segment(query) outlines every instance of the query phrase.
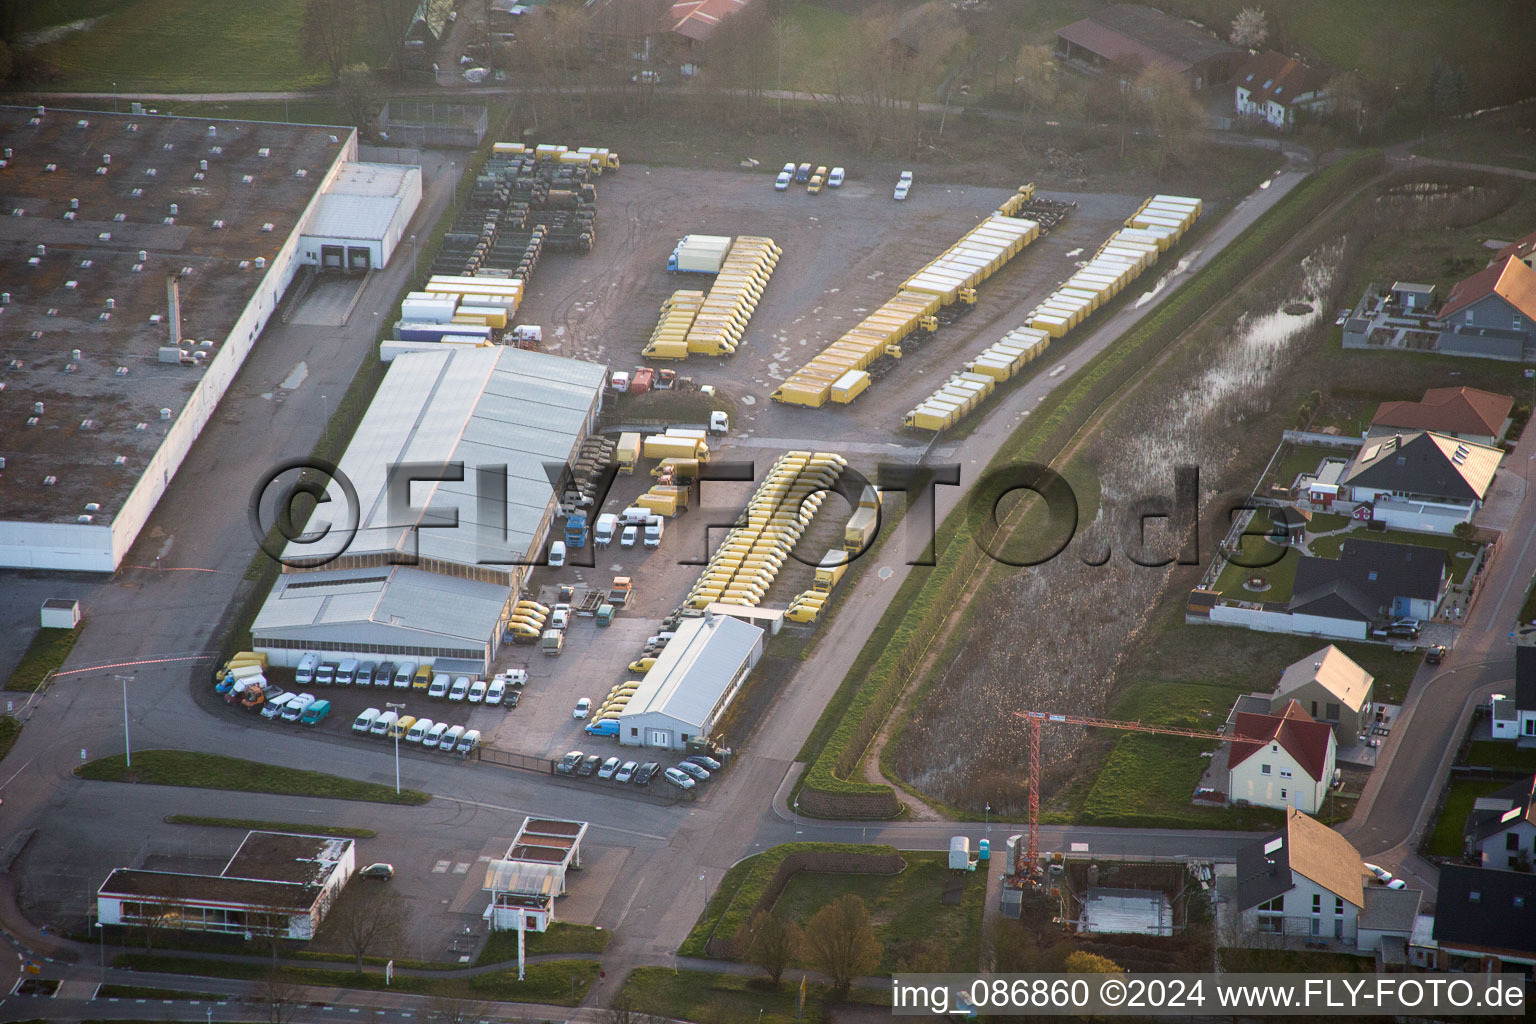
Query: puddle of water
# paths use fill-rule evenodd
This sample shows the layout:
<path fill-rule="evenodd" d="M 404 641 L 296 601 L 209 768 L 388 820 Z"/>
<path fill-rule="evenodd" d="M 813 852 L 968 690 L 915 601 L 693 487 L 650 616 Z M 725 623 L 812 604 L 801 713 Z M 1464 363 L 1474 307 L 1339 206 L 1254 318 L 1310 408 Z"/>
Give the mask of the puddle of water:
<path fill-rule="evenodd" d="M 307 363 L 301 360 L 278 386 L 282 389 L 289 390 L 296 390 L 304 381 L 308 375 Z"/>

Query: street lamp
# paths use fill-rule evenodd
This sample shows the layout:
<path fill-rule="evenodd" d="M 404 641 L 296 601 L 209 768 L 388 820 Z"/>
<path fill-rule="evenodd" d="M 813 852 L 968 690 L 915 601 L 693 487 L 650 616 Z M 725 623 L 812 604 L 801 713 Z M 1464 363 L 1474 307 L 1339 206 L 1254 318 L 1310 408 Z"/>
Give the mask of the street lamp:
<path fill-rule="evenodd" d="M 399 746 L 400 732 L 398 728 L 398 720 L 406 705 L 402 703 L 386 702 L 386 708 L 397 711 L 397 720 L 390 730 L 394 733 L 395 747 L 395 783 L 397 796 L 401 792 L 400 779 Z"/>
<path fill-rule="evenodd" d="M 99 937 L 99 959 L 101 976 L 103 985 L 105 981 L 104 950 L 104 928 L 100 920 L 99 915 L 94 925 Z"/>
<path fill-rule="evenodd" d="M 990 806 L 989 802 L 984 805 L 984 819 L 986 831 L 990 831 Z"/>
<path fill-rule="evenodd" d="M 125 734 L 125 757 L 126 767 L 131 768 L 131 751 L 128 698 L 127 691 L 127 682 L 135 677 L 120 674 L 115 676 L 122 684 L 124 726 Z"/>
<path fill-rule="evenodd" d="M 327 444 L 329 440 L 329 425 L 328 402 L 326 394 L 321 394 L 323 417 L 324 436 Z"/>

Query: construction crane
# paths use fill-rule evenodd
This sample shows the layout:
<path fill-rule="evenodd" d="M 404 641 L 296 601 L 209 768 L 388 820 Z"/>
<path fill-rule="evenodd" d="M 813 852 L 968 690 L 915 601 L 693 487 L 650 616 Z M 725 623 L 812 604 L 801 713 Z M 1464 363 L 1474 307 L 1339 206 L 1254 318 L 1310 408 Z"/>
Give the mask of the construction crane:
<path fill-rule="evenodd" d="M 1223 741 L 1232 738 L 1222 733 L 1083 716 L 1033 711 L 1021 711 L 1014 714 L 1026 721 L 1029 732 L 1029 788 L 1027 850 L 1015 852 L 1014 872 L 1021 879 L 1032 877 L 1038 869 L 1039 855 L 1039 807 L 1041 726 L 1046 723 L 1076 725 L 1107 728 L 1149 734 Z"/>

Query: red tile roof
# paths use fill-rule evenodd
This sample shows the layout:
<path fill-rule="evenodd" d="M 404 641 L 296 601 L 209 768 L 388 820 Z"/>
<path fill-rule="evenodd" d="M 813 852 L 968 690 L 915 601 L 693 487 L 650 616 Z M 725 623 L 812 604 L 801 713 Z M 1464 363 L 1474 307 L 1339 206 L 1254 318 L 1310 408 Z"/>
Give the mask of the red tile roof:
<path fill-rule="evenodd" d="M 1295 59 L 1274 51 L 1268 51 L 1254 56 L 1238 70 L 1235 80 L 1236 85 L 1249 91 L 1252 102 L 1261 106 L 1271 101 L 1290 106 L 1301 95 L 1321 91 L 1327 82 L 1326 74 L 1310 67 Z"/>
<path fill-rule="evenodd" d="M 1466 387 L 1428 389 L 1420 402 L 1401 401 L 1381 403 L 1371 425 L 1418 430 L 1427 430 L 1450 434 L 1477 434 L 1497 437 L 1512 408 L 1513 398 Z"/>
<path fill-rule="evenodd" d="M 1331 726 L 1313 719 L 1292 699 L 1279 715 L 1265 715 L 1239 711 L 1236 715 L 1228 767 L 1233 769 L 1274 742 L 1285 749 L 1314 781 L 1321 779 L 1326 768 L 1326 755 L 1333 736 Z"/>
<path fill-rule="evenodd" d="M 1511 255 L 1454 285 L 1439 315 L 1443 319 L 1492 294 L 1496 294 L 1527 317 L 1536 320 L 1536 271 Z"/>
<path fill-rule="evenodd" d="M 706 41 L 726 17 L 746 7 L 749 0 L 676 0 L 670 10 L 671 30 L 697 42 Z"/>

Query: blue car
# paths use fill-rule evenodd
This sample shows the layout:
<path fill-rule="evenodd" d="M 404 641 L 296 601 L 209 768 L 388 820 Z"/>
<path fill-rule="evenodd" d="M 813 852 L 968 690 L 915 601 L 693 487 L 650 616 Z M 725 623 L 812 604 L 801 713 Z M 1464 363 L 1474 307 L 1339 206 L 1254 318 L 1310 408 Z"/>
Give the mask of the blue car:
<path fill-rule="evenodd" d="M 585 727 L 585 732 L 594 736 L 617 736 L 619 732 L 619 720 L 610 718 L 592 722 Z"/>

